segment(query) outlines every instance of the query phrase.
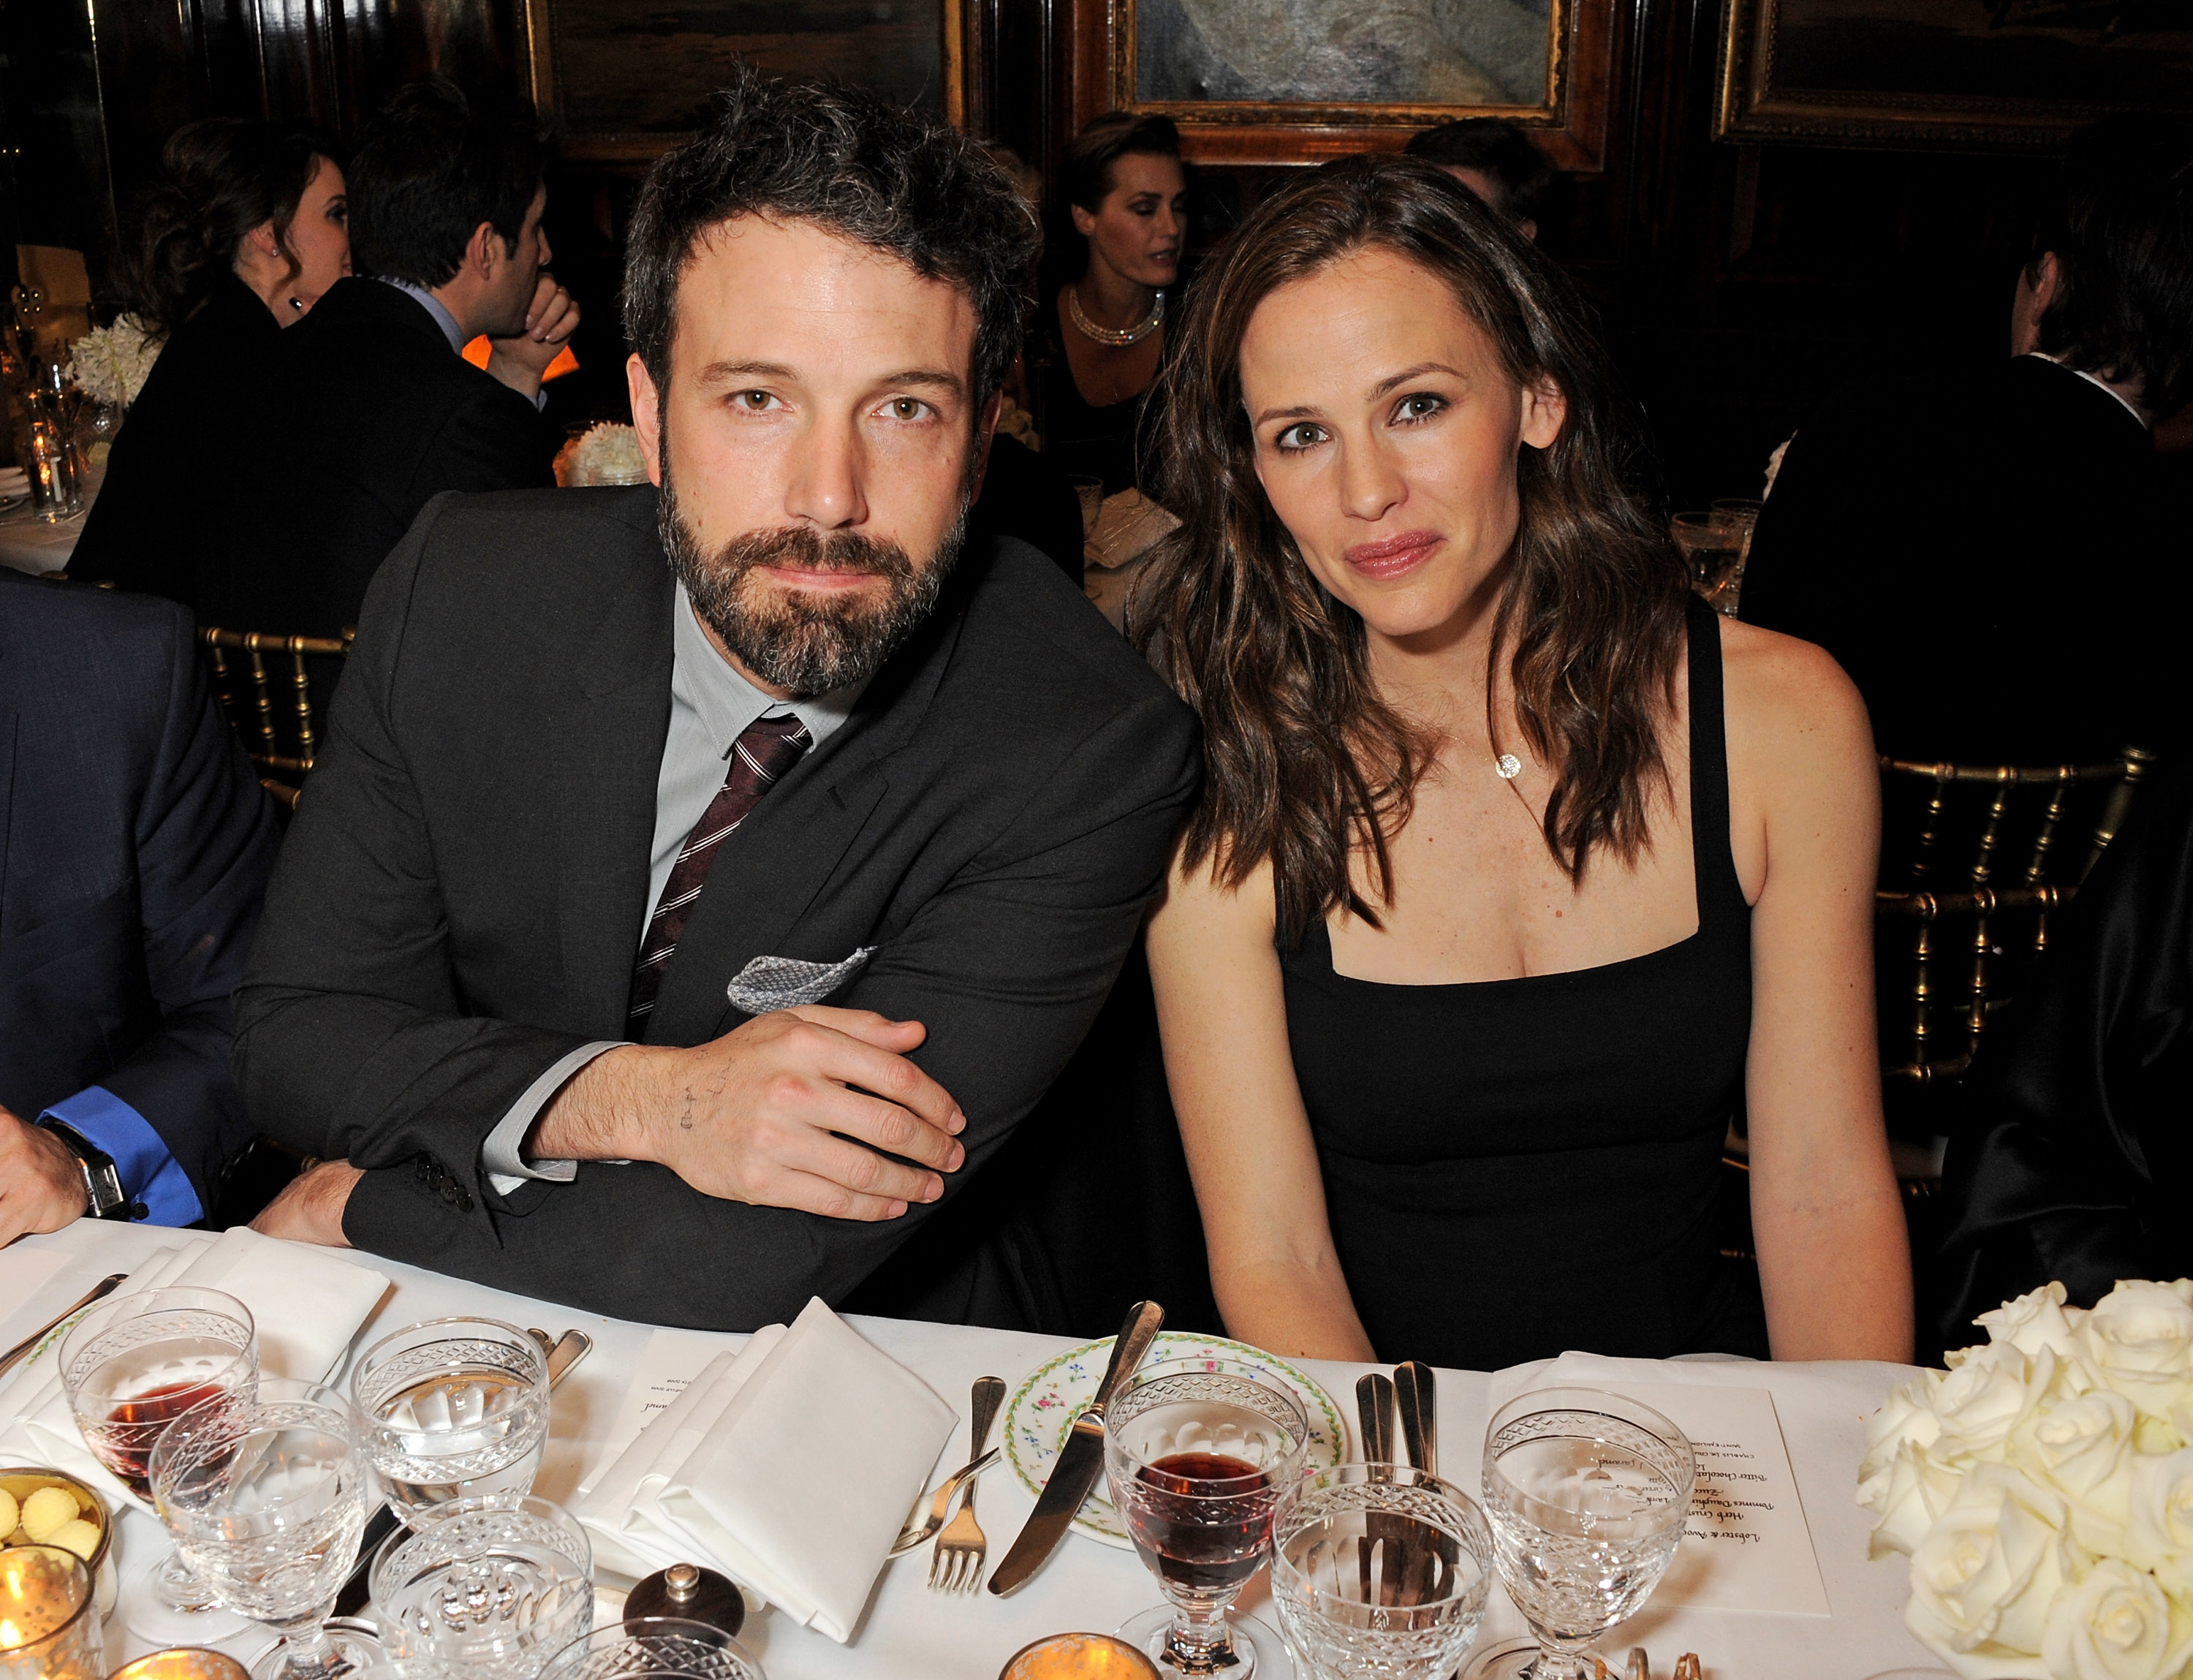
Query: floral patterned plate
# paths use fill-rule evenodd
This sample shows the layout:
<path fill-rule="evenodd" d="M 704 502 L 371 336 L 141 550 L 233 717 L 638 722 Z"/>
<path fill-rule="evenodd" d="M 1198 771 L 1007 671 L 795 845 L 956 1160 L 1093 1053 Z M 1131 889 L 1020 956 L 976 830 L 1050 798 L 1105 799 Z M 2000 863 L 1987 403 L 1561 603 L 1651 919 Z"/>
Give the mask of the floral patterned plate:
<path fill-rule="evenodd" d="M 1094 1397 L 1115 1339 L 1107 1338 L 1064 1351 L 1029 1374 L 1014 1393 L 1006 1413 L 1003 1444 L 1017 1477 L 1033 1497 L 1046 1482 L 1074 1420 Z M 1304 1408 L 1311 1426 L 1304 1470 L 1324 1468 L 1342 1462 L 1348 1451 L 1348 1435 L 1338 1408 L 1322 1388 L 1299 1369 L 1274 1356 L 1240 1342 L 1173 1332 L 1160 1333 L 1139 1370 L 1146 1377 L 1159 1367 L 1222 1371 L 1274 1380 L 1292 1390 Z M 1131 1543 L 1110 1501 L 1106 1480 L 1101 1476 L 1072 1524 L 1076 1531 L 1112 1546 L 1131 1550 Z"/>

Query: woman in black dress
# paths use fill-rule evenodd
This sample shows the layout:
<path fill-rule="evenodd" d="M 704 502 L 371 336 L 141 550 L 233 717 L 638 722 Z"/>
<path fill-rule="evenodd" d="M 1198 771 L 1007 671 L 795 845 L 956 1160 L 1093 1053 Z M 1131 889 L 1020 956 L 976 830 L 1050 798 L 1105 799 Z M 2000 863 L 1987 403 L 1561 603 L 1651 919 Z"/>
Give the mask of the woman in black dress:
<path fill-rule="evenodd" d="M 1881 1117 L 1869 964 L 1878 787 L 1865 713 L 1845 676 L 1818 648 L 1718 617 L 1691 599 L 1682 564 L 1631 480 L 1640 433 L 1571 285 L 1534 248 L 1443 172 L 1414 159 L 1354 158 L 1319 169 L 1261 206 L 1200 278 L 1164 389 L 1161 498 L 1186 521 L 1154 557 L 1135 609 L 1157 660 L 1204 720 L 1207 780 L 1148 943 L 1171 1083 L 1228 1330 L 1285 1354 L 1489 1368 L 1577 1348 L 1650 1357 L 1719 1348 L 1792 1358 L 1910 1356 L 1912 1333 L 1907 1242 Z M 1739 1101 L 1748 1111 L 1757 1272 L 1722 1259 L 1714 1206 L 1724 1130 Z"/>
<path fill-rule="evenodd" d="M 246 382 L 255 355 L 283 327 L 298 321 L 350 266 L 344 177 L 326 142 L 256 121 L 222 117 L 179 128 L 163 148 L 162 179 L 145 206 L 130 281 L 137 312 L 163 342 L 157 361 L 112 445 L 104 480 L 72 558 L 70 575 L 191 603 L 190 520 L 198 508 L 208 517 L 248 517 L 248 462 L 236 458 L 243 440 L 223 436 L 220 418 Z"/>
<path fill-rule="evenodd" d="M 1162 358 L 1169 294 L 1177 279 L 1186 226 L 1187 194 L 1177 128 L 1168 118 L 1109 112 L 1091 121 L 1068 148 L 1061 178 L 1067 220 L 1054 222 L 1053 245 L 1071 236 L 1085 249 L 1085 261 L 1040 311 L 1029 348 L 1045 461 L 1069 476 L 1099 479 L 1107 496 L 1137 486 L 1137 442 L 1147 399 Z"/>

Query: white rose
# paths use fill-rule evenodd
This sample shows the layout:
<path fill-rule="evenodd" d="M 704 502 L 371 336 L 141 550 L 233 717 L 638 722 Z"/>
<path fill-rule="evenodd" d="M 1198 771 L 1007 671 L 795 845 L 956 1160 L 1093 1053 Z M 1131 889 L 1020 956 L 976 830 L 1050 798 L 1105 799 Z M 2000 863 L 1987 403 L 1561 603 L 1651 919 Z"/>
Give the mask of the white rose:
<path fill-rule="evenodd" d="M 2057 1377 L 2057 1357 L 2045 1347 L 2030 1359 L 2012 1344 L 2000 1343 L 1972 1349 L 1932 1392 L 1930 1403 L 1941 1431 L 1928 1449 L 1938 1461 L 1958 1469 L 1981 1459 L 2000 1460 L 2010 1434 L 2035 1410 Z"/>
<path fill-rule="evenodd" d="M 2137 1408 L 2121 1395 L 2099 1389 L 2076 1397 L 2061 1397 L 2060 1390 L 2018 1428 L 2008 1447 L 2008 1459 L 2065 1497 L 2072 1535 L 2090 1552 L 2115 1553 L 2122 1550 L 2130 1507 Z"/>
<path fill-rule="evenodd" d="M 1946 1378 L 1944 1371 L 1923 1369 L 1916 1378 L 1892 1390 L 1879 1409 L 1867 1420 L 1866 1451 L 1860 1465 L 1860 1505 L 1878 1509 L 1865 1491 L 1868 1486 L 1884 1474 L 1907 1442 L 1928 1446 L 1941 1434 L 1940 1423 L 1932 1409 L 1932 1396 Z"/>
<path fill-rule="evenodd" d="M 2193 1649 L 2193 1620 L 2173 1603 L 2153 1578 L 2115 1558 L 2104 1558 L 2080 1582 L 2060 1593 L 2050 1610 L 2043 1634 L 2042 1655 L 2054 1680 L 2164 1680 L 2177 1674 Z"/>
<path fill-rule="evenodd" d="M 2138 1455 L 2133 1461 L 2124 1556 L 2136 1566 L 2154 1572 L 2167 1589 L 2183 1594 L 2193 1594 L 2193 1448 L 2163 1455 Z"/>
<path fill-rule="evenodd" d="M 2193 1379 L 2193 1307 L 2185 1298 L 2193 1283 L 2170 1286 L 2139 1281 L 2123 1281 L 2089 1313 L 2080 1328 L 2087 1360 L 2108 1385 L 2132 1399 L 2143 1413 L 2167 1419 L 2173 1403 L 2184 1400 Z"/>
<path fill-rule="evenodd" d="M 1956 1496 L 1963 1478 L 1960 1472 L 1941 1464 L 1915 1442 L 1907 1442 L 1893 1459 L 1861 1488 L 1861 1503 L 1876 1511 L 1876 1522 L 1869 1541 L 1869 1557 L 1878 1558 L 1892 1552 L 1910 1555 Z"/>
<path fill-rule="evenodd" d="M 1912 1593 L 1906 1607 L 1907 1627 L 1970 1680 L 2047 1680 L 2039 1653 L 2050 1605 L 2068 1578 L 2063 1500 L 2022 1472 L 2005 1465 L 1979 1462 L 1969 1470 L 1955 1498 L 1914 1551 L 1910 1568 Z"/>
<path fill-rule="evenodd" d="M 2030 1356 L 2045 1346 L 2061 1358 L 2074 1352 L 2076 1337 L 2063 1308 L 2068 1292 L 2061 1282 L 2054 1282 L 1979 1316 L 1973 1322 L 1987 1331 L 1991 1343 L 2008 1343 Z"/>

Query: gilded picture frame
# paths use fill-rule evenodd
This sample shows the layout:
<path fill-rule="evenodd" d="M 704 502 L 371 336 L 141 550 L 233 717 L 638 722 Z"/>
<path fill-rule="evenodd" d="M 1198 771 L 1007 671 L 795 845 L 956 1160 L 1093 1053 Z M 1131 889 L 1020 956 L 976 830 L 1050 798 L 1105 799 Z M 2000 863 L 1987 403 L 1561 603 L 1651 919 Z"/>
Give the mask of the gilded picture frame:
<path fill-rule="evenodd" d="M 579 161 L 645 163 L 691 134 L 726 61 L 737 56 L 775 72 L 827 75 L 876 87 L 886 95 L 961 125 L 969 119 L 971 39 L 969 0 L 826 0 L 799 9 L 799 30 L 736 27 L 748 9 L 754 24 L 784 20 L 782 4 L 720 4 L 709 14 L 733 26 L 713 31 L 675 31 L 659 25 L 660 14 L 637 11 L 625 0 L 524 0 L 531 98 L 558 128 L 561 155 Z"/>
<path fill-rule="evenodd" d="M 1185 153 L 1196 161 L 1285 164 L 1366 150 L 1398 149 L 1421 129 L 1463 117 L 1497 116 L 1526 129 L 1557 167 L 1581 171 L 1603 168 L 1612 0 L 1480 0 L 1461 4 L 1405 0 L 1075 0 L 1074 112 L 1079 123 L 1108 108 L 1165 114 L 1180 126 Z"/>
<path fill-rule="evenodd" d="M 2147 27 L 2154 10 L 2109 0 L 1725 0 L 1719 58 L 1715 137 L 1737 142 L 1991 149 L 2053 146 L 2080 124 L 2133 110 L 2193 115 L 2193 30 Z"/>

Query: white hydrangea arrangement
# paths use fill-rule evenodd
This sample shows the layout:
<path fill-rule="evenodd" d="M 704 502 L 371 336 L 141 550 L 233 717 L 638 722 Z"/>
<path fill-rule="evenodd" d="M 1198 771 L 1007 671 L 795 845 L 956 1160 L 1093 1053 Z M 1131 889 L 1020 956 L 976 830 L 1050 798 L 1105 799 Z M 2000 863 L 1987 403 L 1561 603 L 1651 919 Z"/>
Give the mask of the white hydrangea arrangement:
<path fill-rule="evenodd" d="M 1948 1355 L 1945 1365 L 1896 1389 L 1869 1423 L 1858 1499 L 1875 1514 L 1871 1553 L 1904 1552 L 1911 1557 L 1907 1626 L 1967 1680 L 2171 1680 L 2193 1667 L 2193 1279 L 2173 1282 L 2122 1282 L 2090 1311 L 2065 1306 L 2066 1289 L 2054 1282 L 1981 1316 L 1990 1343 Z"/>
<path fill-rule="evenodd" d="M 559 453 L 555 466 L 558 483 L 565 487 L 641 484 L 647 481 L 647 462 L 633 426 L 604 421 L 591 427 L 585 433 L 568 443 Z"/>
<path fill-rule="evenodd" d="M 109 326 L 96 328 L 73 341 L 63 371 L 71 383 L 92 401 L 125 408 L 138 397 L 160 352 L 161 343 L 138 317 L 123 313 Z"/>

